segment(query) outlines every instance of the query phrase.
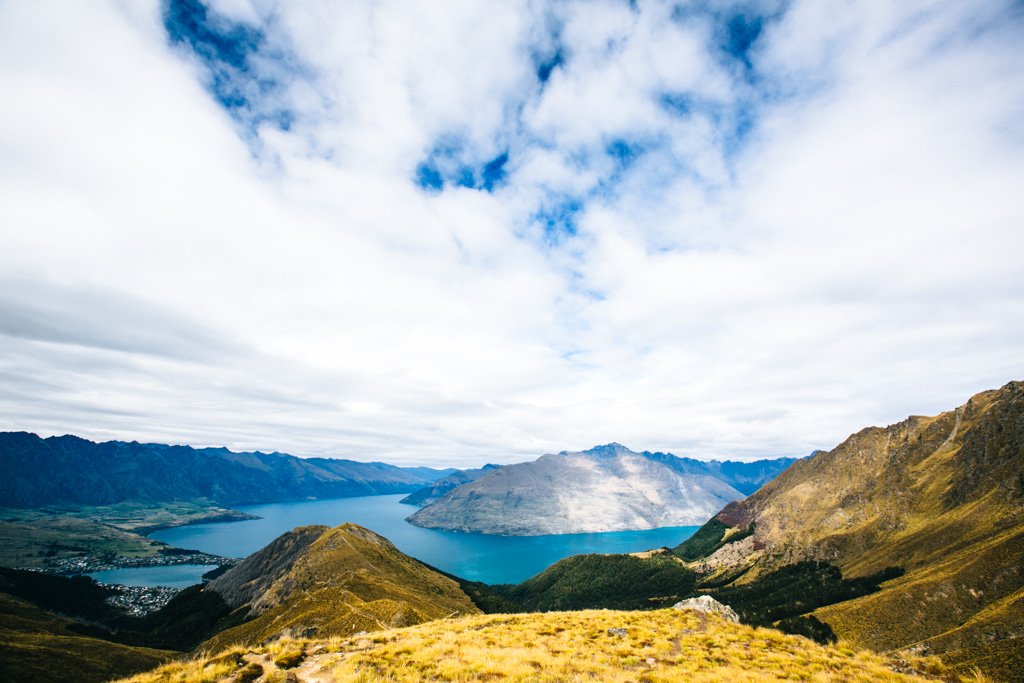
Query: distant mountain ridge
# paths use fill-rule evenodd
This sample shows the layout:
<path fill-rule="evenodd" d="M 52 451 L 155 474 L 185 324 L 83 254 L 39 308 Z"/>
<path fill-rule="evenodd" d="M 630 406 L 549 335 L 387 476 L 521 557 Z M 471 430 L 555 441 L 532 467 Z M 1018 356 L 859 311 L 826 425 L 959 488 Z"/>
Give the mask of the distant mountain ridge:
<path fill-rule="evenodd" d="M 223 448 L 202 448 L 115 441 L 97 443 L 69 435 L 44 438 L 25 432 L 0 432 L 0 507 L 36 507 L 58 504 L 108 505 L 127 500 L 148 501 L 205 500 L 224 505 L 235 505 L 317 498 L 330 498 L 380 494 L 408 493 L 450 473 L 451 469 L 403 468 L 383 463 L 323 458 L 302 458 L 280 453 L 233 452 Z"/>
<path fill-rule="evenodd" d="M 480 468 L 459 470 L 424 487 L 401 499 L 401 503 L 410 505 L 425 506 L 443 498 L 448 492 L 459 486 L 474 480 L 500 467 L 500 465 L 488 464 Z"/>
<path fill-rule="evenodd" d="M 1020 680 L 1024 655 L 1024 382 L 1011 382 L 997 390 L 981 392 L 956 409 L 931 417 L 913 416 L 887 427 L 865 427 L 831 450 L 798 462 L 749 498 L 729 504 L 675 551 L 701 573 L 704 585 L 741 585 L 775 570 L 802 562 L 827 562 L 841 569 L 844 576 L 858 578 L 898 567 L 904 571 L 884 583 L 879 592 L 817 609 L 813 614 L 842 638 L 880 651 L 900 650 L 937 655 L 964 674 L 976 666 L 999 680 Z"/>
<path fill-rule="evenodd" d="M 506 535 L 532 535 L 618 531 L 701 524 L 725 503 L 742 498 L 744 494 L 729 482 L 748 488 L 762 484 L 793 462 L 792 458 L 744 463 L 704 462 L 662 453 L 636 453 L 616 442 L 587 450 L 545 455 L 532 462 L 503 466 L 461 485 L 409 517 L 410 523 L 431 528 Z"/>

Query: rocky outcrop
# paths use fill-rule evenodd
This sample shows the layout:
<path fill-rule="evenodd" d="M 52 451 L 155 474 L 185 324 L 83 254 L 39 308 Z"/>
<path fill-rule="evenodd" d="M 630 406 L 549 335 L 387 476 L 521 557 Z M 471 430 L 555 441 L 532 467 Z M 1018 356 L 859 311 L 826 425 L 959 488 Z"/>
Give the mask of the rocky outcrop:
<path fill-rule="evenodd" d="M 699 612 L 716 614 L 728 621 L 738 624 L 740 620 L 738 614 L 730 607 L 709 596 L 705 595 L 684 600 L 673 605 L 673 609 L 682 610 L 694 610 Z"/>

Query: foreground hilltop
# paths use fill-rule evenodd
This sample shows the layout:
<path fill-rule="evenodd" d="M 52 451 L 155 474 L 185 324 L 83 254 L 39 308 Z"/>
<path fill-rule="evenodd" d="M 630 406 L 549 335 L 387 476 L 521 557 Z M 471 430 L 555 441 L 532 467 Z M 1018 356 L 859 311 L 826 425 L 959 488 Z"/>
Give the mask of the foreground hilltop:
<path fill-rule="evenodd" d="M 794 461 L 788 458 L 747 463 L 701 462 L 664 453 L 634 452 L 619 444 L 610 444 L 585 451 L 544 455 L 535 461 L 500 467 L 458 487 L 408 518 L 410 522 L 422 527 L 505 535 L 535 535 L 633 530 L 701 524 L 728 502 L 744 497 L 739 487 L 751 490 L 765 483 Z"/>
<path fill-rule="evenodd" d="M 447 616 L 480 612 L 456 582 L 398 551 L 390 541 L 369 530 L 350 523 L 331 529 L 323 526 L 303 526 L 285 534 L 209 584 L 204 590 L 218 594 L 246 622 L 219 633 L 203 647 L 211 648 L 237 642 L 252 643 L 279 636 L 300 634 L 325 638 L 390 627 L 411 625 Z"/>
<path fill-rule="evenodd" d="M 1024 383 L 1012 382 L 998 390 L 982 392 L 957 409 L 932 417 L 913 416 L 895 425 L 863 429 L 832 450 L 798 462 L 749 498 L 728 505 L 675 551 L 691 562 L 706 586 L 740 585 L 803 560 L 837 566 L 845 577 L 881 576 L 888 579 L 876 593 L 819 609 L 813 615 L 830 625 L 839 637 L 879 651 L 899 649 L 936 654 L 964 671 L 976 665 L 1001 680 L 1019 680 L 1024 662 Z"/>
<path fill-rule="evenodd" d="M 185 662 L 177 662 L 130 679 L 130 683 L 185 683 L 241 681 L 309 683 L 331 681 L 358 681 L 362 683 L 438 681 L 600 681 L 606 683 L 647 682 L 761 682 L 791 680 L 910 683 L 938 680 L 930 677 L 897 673 L 894 668 L 908 665 L 847 647 L 821 646 L 803 638 L 729 622 L 716 615 L 667 609 L 647 612 L 607 610 L 510 615 L 485 615 L 441 620 L 408 628 L 394 629 L 328 641 L 284 640 L 253 648 L 237 647 Z M 941 664 L 927 661 L 914 664 L 939 671 Z"/>

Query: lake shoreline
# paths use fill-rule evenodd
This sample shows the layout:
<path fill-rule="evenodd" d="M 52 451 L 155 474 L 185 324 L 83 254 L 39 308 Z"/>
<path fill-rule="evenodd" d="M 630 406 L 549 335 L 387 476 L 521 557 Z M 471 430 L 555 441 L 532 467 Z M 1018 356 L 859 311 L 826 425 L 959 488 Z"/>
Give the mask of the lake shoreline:
<path fill-rule="evenodd" d="M 525 536 L 508 536 L 428 529 L 411 524 L 406 519 L 412 506 L 400 503 L 403 493 L 370 496 L 298 501 L 238 507 L 240 511 L 260 518 L 229 525 L 218 523 L 182 526 L 153 533 L 153 540 L 175 546 L 190 547 L 212 555 L 244 557 L 264 547 L 280 535 L 298 526 L 316 524 L 332 527 L 345 523 L 356 523 L 387 538 L 402 552 L 420 561 L 466 580 L 492 584 L 517 583 L 542 571 L 555 562 L 571 555 L 629 553 L 676 546 L 695 532 L 698 526 L 670 527 L 643 530 Z"/>

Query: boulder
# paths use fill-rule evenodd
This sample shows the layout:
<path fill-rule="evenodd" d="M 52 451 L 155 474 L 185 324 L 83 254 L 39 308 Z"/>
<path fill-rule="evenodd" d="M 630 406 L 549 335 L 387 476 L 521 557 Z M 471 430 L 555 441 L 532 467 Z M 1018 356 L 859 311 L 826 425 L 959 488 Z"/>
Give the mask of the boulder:
<path fill-rule="evenodd" d="M 740 621 L 738 614 L 729 606 L 724 604 L 709 596 L 705 595 L 684 600 L 677 603 L 673 606 L 674 609 L 681 610 L 687 609 L 716 614 L 728 621 L 739 623 Z"/>

